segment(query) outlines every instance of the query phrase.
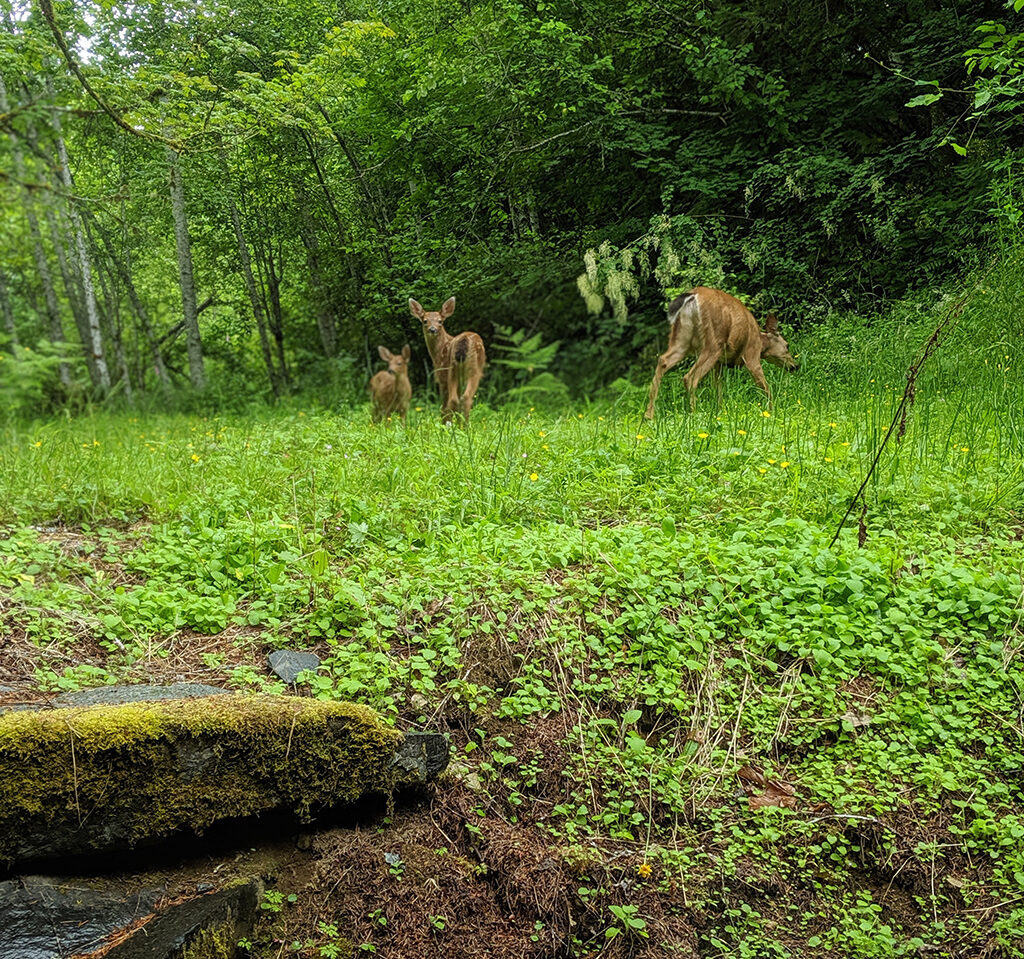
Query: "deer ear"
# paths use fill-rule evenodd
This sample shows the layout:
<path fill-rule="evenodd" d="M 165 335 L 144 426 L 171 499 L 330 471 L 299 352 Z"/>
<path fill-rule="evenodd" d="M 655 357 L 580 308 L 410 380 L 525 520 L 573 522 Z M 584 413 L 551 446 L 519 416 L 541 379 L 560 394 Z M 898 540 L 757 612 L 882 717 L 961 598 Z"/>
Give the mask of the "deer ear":
<path fill-rule="evenodd" d="M 765 332 L 772 334 L 777 333 L 778 329 L 778 318 L 774 313 L 770 313 L 766 318 L 765 325 Z"/>
<path fill-rule="evenodd" d="M 392 355 L 388 349 L 381 344 L 378 348 L 378 352 L 382 360 L 388 362 Z"/>
<path fill-rule="evenodd" d="M 444 302 L 440 312 L 443 318 L 446 319 L 454 313 L 455 307 L 455 297 L 453 296 Z"/>
<path fill-rule="evenodd" d="M 411 314 L 416 317 L 422 319 L 424 314 L 423 308 L 419 302 L 414 299 L 410 298 L 409 303 Z"/>
<path fill-rule="evenodd" d="M 402 350 L 402 355 L 407 362 L 410 358 L 411 354 L 411 350 L 409 344 L 405 344 Z"/>

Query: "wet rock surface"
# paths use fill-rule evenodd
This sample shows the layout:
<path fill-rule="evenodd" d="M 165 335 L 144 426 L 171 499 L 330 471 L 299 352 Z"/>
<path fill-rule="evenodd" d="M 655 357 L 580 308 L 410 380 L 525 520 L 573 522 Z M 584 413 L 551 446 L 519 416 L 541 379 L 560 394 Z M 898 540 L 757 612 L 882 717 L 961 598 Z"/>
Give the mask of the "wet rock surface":
<path fill-rule="evenodd" d="M 124 929 L 150 913 L 163 890 L 151 889 L 130 892 L 126 889 L 36 876 L 28 876 L 0 883 L 0 959 L 44 959 L 94 953 L 104 945 L 112 934 Z"/>
<path fill-rule="evenodd" d="M 56 697 L 50 702 L 50 706 L 63 707 L 72 707 L 106 705 L 118 705 L 136 702 L 147 702 L 194 698 L 215 695 L 232 695 L 229 691 L 222 688 L 200 683 L 181 682 L 163 685 L 116 685 L 80 690 L 64 693 Z"/>
<path fill-rule="evenodd" d="M 26 876 L 0 883 L 0 959 L 86 959 L 93 956 L 109 959 L 180 959 L 190 948 L 207 947 L 203 955 L 233 956 L 235 943 L 253 929 L 262 882 L 258 877 L 235 879 L 219 888 L 205 882 L 208 892 L 191 895 L 169 895 L 166 887 L 134 888 L 130 880 L 66 878 L 41 876 Z"/>
<path fill-rule="evenodd" d="M 424 783 L 433 779 L 448 767 L 450 752 L 450 746 L 447 736 L 433 732 L 408 732 L 399 746 L 394 759 L 394 765 L 413 777 L 416 781 Z"/>
<path fill-rule="evenodd" d="M 302 671 L 315 670 L 319 667 L 321 661 L 315 654 L 285 649 L 269 653 L 268 662 L 271 670 L 286 683 L 293 683 Z"/>

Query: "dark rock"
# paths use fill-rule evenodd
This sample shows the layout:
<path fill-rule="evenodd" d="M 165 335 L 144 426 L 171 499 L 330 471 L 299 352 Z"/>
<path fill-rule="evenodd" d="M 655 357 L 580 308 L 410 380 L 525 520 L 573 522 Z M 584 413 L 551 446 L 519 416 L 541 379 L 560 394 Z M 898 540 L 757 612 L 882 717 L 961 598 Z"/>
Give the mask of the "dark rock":
<path fill-rule="evenodd" d="M 186 954 L 228 958 L 235 955 L 237 940 L 252 933 L 262 884 L 254 880 L 234 885 L 162 911 L 143 929 L 121 945 L 111 950 L 103 959 L 180 959 Z"/>
<path fill-rule="evenodd" d="M 312 653 L 283 649 L 272 652 L 268 658 L 270 667 L 285 683 L 293 683 L 301 672 L 308 670 L 316 670 L 320 664 L 320 659 Z"/>
<path fill-rule="evenodd" d="M 116 685 L 87 689 L 64 693 L 56 697 L 50 702 L 50 706 L 67 707 L 106 705 L 117 705 L 136 702 L 185 699 L 222 694 L 231 695 L 228 690 L 205 684 L 180 682 L 166 685 Z"/>
<path fill-rule="evenodd" d="M 87 955 L 101 948 L 109 936 L 150 913 L 162 890 L 151 889 L 129 894 L 125 889 L 65 882 L 44 877 L 29 876 L 21 879 L 0 882 L 0 959 L 47 959 L 82 954 Z"/>
<path fill-rule="evenodd" d="M 91 880 L 86 884 L 37 876 L 0 883 L 0 959 L 60 959 L 72 955 L 83 957 L 103 955 L 104 959 L 180 959 L 187 951 L 191 954 L 233 957 L 238 939 L 249 934 L 253 928 L 261 885 L 258 880 L 243 880 L 218 891 L 168 905 L 159 903 L 164 890 L 154 889 L 133 892 L 107 880 Z"/>
<path fill-rule="evenodd" d="M 447 767 L 449 760 L 449 742 L 447 736 L 432 732 L 409 732 L 395 753 L 394 765 L 413 778 L 424 783 L 434 778 Z"/>

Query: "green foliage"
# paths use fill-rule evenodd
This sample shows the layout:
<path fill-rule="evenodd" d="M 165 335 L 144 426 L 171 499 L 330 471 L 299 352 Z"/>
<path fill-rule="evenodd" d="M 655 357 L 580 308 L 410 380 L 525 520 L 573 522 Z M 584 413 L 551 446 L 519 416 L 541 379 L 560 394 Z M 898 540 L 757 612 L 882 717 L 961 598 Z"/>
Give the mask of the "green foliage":
<path fill-rule="evenodd" d="M 642 3 L 444 6 L 414 3 L 396 12 L 287 5 L 272 14 L 248 0 L 236 8 L 87 5 L 55 12 L 72 50 L 89 49 L 88 78 L 94 92 L 125 125 L 116 125 L 66 70 L 54 71 L 54 39 L 39 15 L 15 17 L 0 43 L 0 65 L 11 102 L 9 136 L 0 149 L 5 204 L 0 238 L 14 326 L 33 351 L 54 334 L 36 262 L 49 262 L 68 351 L 82 357 L 81 265 L 68 230 L 48 231 L 48 214 L 60 225 L 73 207 L 85 218 L 107 360 L 119 382 L 117 400 L 144 410 L 237 411 L 295 392 L 346 407 L 362 401 L 376 343 L 415 343 L 414 375 L 425 367 L 425 351 L 408 325 L 405 298 L 458 293 L 461 316 L 493 346 L 500 329 L 537 329 L 563 346 L 536 379 L 493 376 L 501 390 L 526 388 L 550 401 L 567 388 L 593 397 L 657 340 L 661 294 L 695 282 L 739 290 L 764 307 L 784 306 L 807 327 L 834 311 L 884 304 L 937 281 L 949 283 L 982 258 L 989 239 L 1008 239 L 1020 225 L 1019 11 L 997 18 L 988 4 L 860 7 L 836 18 L 823 8 L 795 14 L 772 0 L 714 5 L 676 0 L 659 12 Z M 184 384 L 185 350 L 165 147 L 172 140 L 183 179 L 211 390 L 197 399 Z M 55 107 L 75 174 L 74 195 L 49 189 L 49 158 L 56 152 Z M 965 158 L 939 148 L 966 107 L 966 121 L 979 121 Z M 29 414 L 59 405 L 32 372 L 16 403 Z M 585 294 L 593 308 L 605 297 L 611 313 L 590 320 L 571 283 L 587 250 Z M 906 77 L 942 77 L 942 91 L 929 80 L 911 108 Z M 157 378 L 152 342 L 157 342 L 169 372 L 167 385 Z M 248 257 L 257 289 L 251 297 L 241 265 Z"/>
<path fill-rule="evenodd" d="M 529 337 L 524 330 L 505 327 L 495 323 L 496 340 L 494 347 L 499 355 L 491 362 L 510 371 L 503 379 L 508 385 L 503 394 L 509 399 L 543 403 L 565 401 L 568 397 L 568 389 L 562 381 L 548 371 L 560 347 L 559 340 L 542 346 L 543 334 L 538 332 Z"/>

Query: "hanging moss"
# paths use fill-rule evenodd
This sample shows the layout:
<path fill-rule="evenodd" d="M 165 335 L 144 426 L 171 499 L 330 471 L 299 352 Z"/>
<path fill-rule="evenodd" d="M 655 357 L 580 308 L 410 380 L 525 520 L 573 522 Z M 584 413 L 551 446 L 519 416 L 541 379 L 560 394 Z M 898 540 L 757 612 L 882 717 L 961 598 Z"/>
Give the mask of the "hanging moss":
<path fill-rule="evenodd" d="M 393 784 L 392 760 L 402 735 L 384 725 L 373 711 L 356 705 L 294 698 L 217 696 L 205 698 L 59 710 L 15 712 L 0 716 L 0 861 L 128 847 L 185 829 L 200 832 L 216 821 L 283 807 L 307 820 L 319 809 L 353 800 L 366 793 L 389 791 Z"/>

